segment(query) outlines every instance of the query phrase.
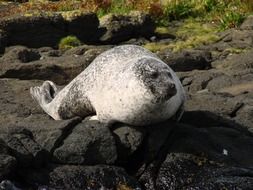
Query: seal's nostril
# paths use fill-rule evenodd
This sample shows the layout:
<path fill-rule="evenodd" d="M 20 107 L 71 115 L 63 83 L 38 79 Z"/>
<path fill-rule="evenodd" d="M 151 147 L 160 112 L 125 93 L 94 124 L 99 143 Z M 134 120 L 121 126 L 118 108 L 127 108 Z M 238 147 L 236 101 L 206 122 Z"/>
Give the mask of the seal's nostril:
<path fill-rule="evenodd" d="M 170 89 L 175 89 L 175 84 L 174 83 L 170 83 L 169 86 Z"/>

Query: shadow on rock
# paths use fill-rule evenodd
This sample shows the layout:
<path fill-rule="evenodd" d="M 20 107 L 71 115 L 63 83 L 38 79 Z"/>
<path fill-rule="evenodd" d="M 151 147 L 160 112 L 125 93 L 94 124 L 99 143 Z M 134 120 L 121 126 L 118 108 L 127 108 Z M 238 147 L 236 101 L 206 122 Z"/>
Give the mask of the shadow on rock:
<path fill-rule="evenodd" d="M 253 184 L 252 170 L 253 163 L 252 159 L 253 155 L 253 135 L 247 129 L 232 121 L 221 117 L 210 112 L 202 111 L 192 111 L 184 113 L 181 123 L 173 123 L 173 128 L 168 135 L 161 147 L 156 150 L 156 155 L 151 162 L 143 161 L 144 165 L 138 170 L 139 180 L 145 189 L 182 189 L 187 188 L 214 189 L 219 189 L 224 187 L 228 189 L 238 188 L 249 189 Z M 153 146 L 153 143 L 146 143 L 146 150 L 149 150 L 148 146 Z M 157 142 L 161 139 L 156 138 Z"/>

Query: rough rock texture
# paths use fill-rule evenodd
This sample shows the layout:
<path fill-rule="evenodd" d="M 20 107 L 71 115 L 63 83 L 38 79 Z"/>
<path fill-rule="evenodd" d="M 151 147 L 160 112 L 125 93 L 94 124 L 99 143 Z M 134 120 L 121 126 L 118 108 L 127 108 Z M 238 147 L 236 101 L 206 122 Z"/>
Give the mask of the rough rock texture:
<path fill-rule="evenodd" d="M 41 57 L 38 51 L 33 49 L 29 49 L 23 46 L 14 46 L 10 48 L 9 48 L 1 58 L 1 61 L 7 64 L 11 64 L 15 62 L 26 63 L 33 61 L 39 60 Z"/>
<path fill-rule="evenodd" d="M 0 19 L 0 53 L 3 52 L 5 47 L 15 45 L 23 45 L 28 47 L 37 48 L 47 46 L 58 47 L 59 40 L 68 35 L 73 35 L 80 39 L 83 43 L 96 44 L 99 42 L 106 43 L 117 43 L 134 38 L 143 37 L 150 38 L 154 33 L 155 25 L 150 15 L 135 11 L 131 12 L 131 16 L 121 15 L 108 15 L 101 19 L 99 24 L 99 20 L 95 13 L 84 13 L 77 11 L 66 11 L 68 12 L 56 13 L 29 13 L 22 15 L 17 15 Z"/>
<path fill-rule="evenodd" d="M 85 43 L 89 43 L 98 41 L 98 31 L 99 21 L 95 13 L 87 13 L 77 14 L 74 12 L 68 12 L 67 15 L 55 13 L 38 13 L 34 13 L 9 17 L 0 20 L 0 28 L 5 32 L 7 36 L 6 45 L 17 45 L 15 44 L 24 45 L 30 47 L 37 47 L 35 48 L 46 46 L 57 47 L 60 39 L 68 35 L 76 35 L 79 39 Z"/>
<path fill-rule="evenodd" d="M 63 145 L 57 148 L 54 152 L 54 156 L 59 163 L 68 164 L 78 164 L 93 165 L 98 163 L 103 164 L 112 164 L 116 161 L 117 157 L 117 151 L 114 139 L 110 131 L 106 125 L 101 123 L 97 121 L 89 121 L 87 117 L 87 120 L 85 120 L 74 128 L 69 136 L 64 140 Z"/>
<path fill-rule="evenodd" d="M 129 16 L 123 15 L 118 15 L 110 14 L 105 16 L 101 18 L 100 23 L 101 30 L 105 30 L 104 33 L 100 39 L 102 42 L 107 43 L 117 43 L 125 40 L 129 40 L 131 38 L 135 38 L 140 36 L 145 37 L 150 37 L 153 35 L 155 27 L 154 23 L 151 18 L 150 15 L 136 11 L 134 11 L 129 14 Z"/>
<path fill-rule="evenodd" d="M 6 177 L 10 175 L 11 175 L 11 173 L 15 171 L 14 169 L 16 165 L 16 159 L 13 157 L 9 155 L 1 154 L 0 155 L 0 180 L 2 180 Z"/>
<path fill-rule="evenodd" d="M 55 46 L 61 38 L 67 35 L 65 28 L 64 21 L 63 17 L 54 13 L 53 15 L 42 15 L 34 16 L 30 15 L 24 16 L 15 16 L 12 18 L 0 19 L 0 28 L 7 33 L 7 45 L 17 45 L 15 44 L 24 45 L 30 47 L 54 46 Z"/>
<path fill-rule="evenodd" d="M 248 16 L 242 24 L 241 23 L 240 29 L 245 30 L 253 30 L 253 16 L 251 15 L 249 16 Z"/>
<path fill-rule="evenodd" d="M 4 53 L 5 48 L 7 45 L 7 37 L 5 32 L 0 29 L 0 54 Z"/>
<path fill-rule="evenodd" d="M 66 13 L 65 22 L 67 27 L 66 30 L 69 35 L 74 35 L 84 43 L 93 43 L 98 41 L 99 37 L 98 26 L 99 28 L 99 21 L 96 14 L 92 13 L 87 13 L 83 14 L 83 13 L 78 14 L 74 12 L 76 11 L 71 12 L 71 11 Z"/>
<path fill-rule="evenodd" d="M 159 171 L 158 176 L 156 183 L 156 188 L 159 189 L 204 189 L 244 189 L 244 190 L 252 188 L 253 179 L 252 174 L 252 170 L 244 168 L 236 167 L 223 166 L 216 162 L 211 161 L 204 157 L 199 157 L 188 154 L 177 153 L 173 154 L 168 154 Z"/>
<path fill-rule="evenodd" d="M 113 132 L 118 150 L 118 160 L 121 162 L 127 162 L 130 156 L 139 148 L 140 148 L 146 135 L 146 131 L 142 128 L 140 127 L 136 127 L 128 126 L 123 124 L 119 124 L 115 127 L 117 128 L 113 130 Z"/>
<path fill-rule="evenodd" d="M 191 71 L 195 69 L 202 70 L 211 68 L 210 61 L 211 63 L 211 56 L 210 52 L 198 50 L 188 50 L 178 53 L 173 53 L 166 51 L 159 52 L 159 57 L 161 57 L 163 61 L 167 63 L 174 71 Z"/>
<path fill-rule="evenodd" d="M 39 54 L 37 51 L 28 49 L 23 47 L 15 47 L 10 50 L 0 58 L 0 78 L 9 78 L 30 79 L 34 79 L 51 80 L 55 82 L 60 85 L 65 84 L 72 80 L 75 76 L 83 71 L 93 60 L 97 55 L 101 53 L 107 49 L 107 47 L 89 49 L 85 51 L 79 55 L 74 52 L 75 49 L 71 50 L 73 52 L 67 54 L 63 56 L 52 56 L 52 53 L 57 53 L 52 50 L 46 50 Z M 31 61 L 34 59 L 38 59 L 36 58 L 41 57 L 36 61 Z M 29 61 L 28 63 L 24 63 L 24 61 Z"/>
<path fill-rule="evenodd" d="M 42 188 L 49 189 L 73 189 L 77 190 L 88 189 L 131 189 L 140 190 L 141 187 L 137 180 L 131 177 L 121 168 L 113 166 L 102 165 L 94 166 L 76 166 L 66 165 L 62 166 L 58 165 L 49 165 L 48 167 L 40 170 L 25 170 L 21 171 L 23 178 L 28 184 L 32 184 L 34 189 Z"/>

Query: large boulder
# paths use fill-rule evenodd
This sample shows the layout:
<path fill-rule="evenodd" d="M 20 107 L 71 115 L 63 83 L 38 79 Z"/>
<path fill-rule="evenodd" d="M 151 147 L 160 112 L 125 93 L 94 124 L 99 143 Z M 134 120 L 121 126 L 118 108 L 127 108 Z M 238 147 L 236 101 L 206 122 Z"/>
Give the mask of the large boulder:
<path fill-rule="evenodd" d="M 82 42 L 89 43 L 98 41 L 98 28 L 99 22 L 97 17 L 95 13 L 87 13 L 68 11 L 70 12 L 56 13 L 42 13 L 34 12 L 28 13 L 21 15 L 17 15 L 0 19 L 0 29 L 6 33 L 7 37 L 6 44 L 7 46 L 16 45 L 23 45 L 36 48 L 41 47 L 47 46 L 54 47 L 58 47 L 58 44 L 63 37 L 70 35 L 74 35 L 78 37 Z"/>
<path fill-rule="evenodd" d="M 104 165 L 89 166 L 61 165 L 50 165 L 44 169 L 36 170 L 28 170 L 20 171 L 19 174 L 23 181 L 31 185 L 35 189 L 73 189 L 77 190 L 88 189 L 92 189 L 96 190 L 103 189 L 130 189 L 141 190 L 141 187 L 137 180 L 127 174 L 124 169 L 119 167 Z"/>
<path fill-rule="evenodd" d="M 3 154 L 12 154 L 17 160 L 19 164 L 25 167 L 39 167 L 50 159 L 50 154 L 52 154 L 56 148 L 60 146 L 62 142 L 77 123 L 81 120 L 75 117 L 71 120 L 55 121 L 46 115 L 44 113 L 40 107 L 33 101 L 29 93 L 29 89 L 31 86 L 35 86 L 42 83 L 37 81 L 25 81 L 2 79 L 0 80 L 1 86 L 1 96 L 0 101 L 1 105 L 0 112 L 1 116 L 0 121 L 0 139 L 2 139 L 9 151 L 9 152 Z"/>
<path fill-rule="evenodd" d="M 57 148 L 54 152 L 54 157 L 56 158 L 56 162 L 64 164 L 82 164 L 86 165 L 105 164 L 114 164 L 117 158 L 117 151 L 114 139 L 109 129 L 106 125 L 99 122 L 95 120 L 90 120 L 88 118 L 79 124 L 73 129 L 71 134 L 64 140 L 63 145 Z"/>
<path fill-rule="evenodd" d="M 223 166 L 219 163 L 215 162 L 204 157 L 199 157 L 189 154 L 176 153 L 174 154 L 168 154 L 158 173 L 156 181 L 156 188 L 161 190 L 172 189 L 239 189 L 249 189 L 253 186 L 252 170 L 246 168 L 240 167 L 235 167 Z"/>
<path fill-rule="evenodd" d="M 134 155 L 134 153 L 138 152 L 142 147 L 144 140 L 146 136 L 146 130 L 140 127 L 137 127 L 129 126 L 125 124 L 116 124 L 115 128 L 113 131 L 113 133 L 115 140 L 118 152 L 118 162 L 120 163 L 124 163 L 128 162 L 130 157 Z"/>
<path fill-rule="evenodd" d="M 38 60 L 42 57 L 41 56 L 37 50 L 33 49 L 29 49 L 23 46 L 15 46 L 10 48 L 9 48 L 1 58 L 1 62 L 4 62 L 6 64 L 11 64 L 15 62 L 26 63 L 33 61 Z"/>
<path fill-rule="evenodd" d="M 154 34 L 155 24 L 154 26 L 154 21 L 152 20 L 150 15 L 140 12 L 136 11 L 132 11 L 129 15 L 121 15 L 109 14 L 105 16 L 100 19 L 100 26 L 101 30 L 105 30 L 104 33 L 101 38 L 100 37 L 101 42 L 108 43 L 117 43 L 128 40 L 132 38 L 140 37 L 144 37 L 148 38 L 152 36 Z"/>
<path fill-rule="evenodd" d="M 77 11 L 67 11 L 60 14 L 64 17 L 66 25 L 67 26 L 66 31 L 68 34 L 69 35 L 73 35 L 75 36 L 84 43 L 93 43 L 98 41 L 99 37 L 98 26 L 99 28 L 99 21 L 96 14 L 94 13 L 85 13 Z"/>
<path fill-rule="evenodd" d="M 20 45 L 24 45 L 30 47 L 35 47 L 50 46 L 55 47 L 58 43 L 61 38 L 67 35 L 65 28 L 64 20 L 62 16 L 58 14 L 51 14 L 49 15 L 45 14 L 41 14 L 37 15 L 35 14 L 28 14 L 23 16 L 19 16 L 7 17 L 0 20 L 0 28 L 6 32 L 7 36 L 7 46 L 19 44 Z"/>

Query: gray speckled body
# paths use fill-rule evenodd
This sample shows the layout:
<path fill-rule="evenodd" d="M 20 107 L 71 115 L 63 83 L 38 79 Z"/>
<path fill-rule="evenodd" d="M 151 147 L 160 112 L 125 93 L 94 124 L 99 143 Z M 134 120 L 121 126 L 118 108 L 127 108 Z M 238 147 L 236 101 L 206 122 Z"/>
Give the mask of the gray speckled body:
<path fill-rule="evenodd" d="M 180 110 L 182 110 L 185 99 L 185 93 L 180 81 L 174 72 L 170 68 L 155 55 L 149 51 L 139 46 L 131 45 L 123 45 L 111 49 L 101 54 L 81 73 L 59 92 L 57 90 L 53 82 L 49 81 L 45 81 L 41 87 L 32 87 L 30 91 L 33 97 L 50 116 L 57 120 L 70 118 L 76 116 L 85 117 L 89 115 L 97 115 L 98 120 L 108 123 L 121 122 L 132 125 L 141 126 L 159 122 L 166 120 L 174 115 Z"/>

